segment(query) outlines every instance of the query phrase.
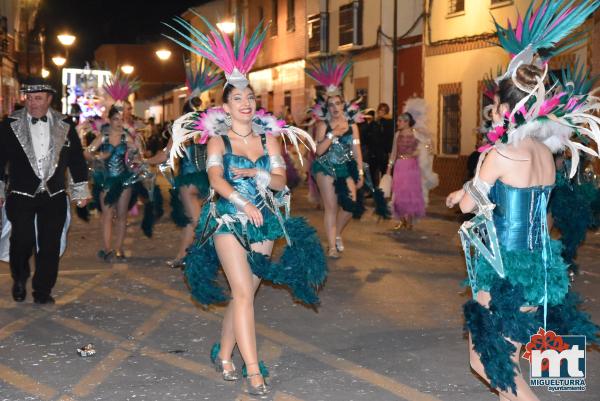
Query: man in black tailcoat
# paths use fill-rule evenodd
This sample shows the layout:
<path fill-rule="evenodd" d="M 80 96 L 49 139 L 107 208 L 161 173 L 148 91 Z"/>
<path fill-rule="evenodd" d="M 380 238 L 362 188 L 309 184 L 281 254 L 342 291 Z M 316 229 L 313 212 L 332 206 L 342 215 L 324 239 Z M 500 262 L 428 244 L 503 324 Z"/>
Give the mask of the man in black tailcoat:
<path fill-rule="evenodd" d="M 46 81 L 39 78 L 33 78 L 22 85 L 21 91 L 26 95 L 25 107 L 15 112 L 0 124 L 0 205 L 4 205 L 8 222 L 11 226 L 9 252 L 9 262 L 13 281 L 12 294 L 14 301 L 21 302 L 26 299 L 26 283 L 30 273 L 29 260 L 35 250 L 35 271 L 32 281 L 34 303 L 41 304 L 55 303 L 51 293 L 57 278 L 62 235 L 69 205 L 66 190 L 70 189 L 71 198 L 81 207 L 85 206 L 89 197 L 89 190 L 87 182 L 87 169 L 80 140 L 68 117 L 50 108 L 51 101 L 56 92 Z M 70 178 L 66 177 L 68 168 Z"/>

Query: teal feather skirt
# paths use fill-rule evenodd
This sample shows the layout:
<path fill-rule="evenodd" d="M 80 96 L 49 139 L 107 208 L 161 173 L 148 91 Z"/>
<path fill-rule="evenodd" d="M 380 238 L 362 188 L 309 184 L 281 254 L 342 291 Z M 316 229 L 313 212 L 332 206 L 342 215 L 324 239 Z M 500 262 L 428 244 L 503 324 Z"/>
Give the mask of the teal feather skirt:
<path fill-rule="evenodd" d="M 313 161 L 311 171 L 312 176 L 315 177 L 319 173 L 333 177 L 334 181 L 334 188 L 337 196 L 338 204 L 342 209 L 352 214 L 354 219 L 360 219 L 366 210 L 364 204 L 363 191 L 357 191 L 356 200 L 353 200 L 350 195 L 350 190 L 347 183 L 347 177 L 352 178 L 355 182 L 359 181 L 358 163 L 353 159 L 348 162 L 327 166 L 318 160 Z M 375 214 L 385 219 L 390 218 L 391 214 L 383 193 L 380 188 L 375 188 L 370 180 L 370 174 L 368 171 L 368 164 L 364 164 L 365 178 L 364 188 L 372 192 L 375 205 Z"/>
<path fill-rule="evenodd" d="M 174 184 L 170 191 L 171 220 L 179 227 L 184 227 L 192 222 L 191 217 L 186 214 L 184 206 L 179 196 L 179 189 L 183 186 L 194 186 L 197 188 L 199 195 L 199 199 L 205 200 L 209 194 L 210 188 L 207 174 L 204 170 L 200 172 L 179 175 L 174 178 Z"/>
<path fill-rule="evenodd" d="M 213 240 L 214 235 L 218 235 L 235 233 L 236 237 L 250 244 L 283 238 L 285 233 L 289 240 L 278 261 L 272 261 L 269 256 L 251 250 L 247 252 L 247 259 L 252 272 L 261 279 L 286 287 L 290 290 L 294 299 L 308 305 L 316 305 L 320 302 L 317 293 L 327 278 L 327 265 L 325 255 L 315 229 L 309 225 L 305 219 L 292 217 L 285 219 L 282 227 L 275 215 L 263 210 L 264 224 L 259 228 L 249 223 L 244 226 L 239 221 L 228 227 L 224 226 L 218 227 L 217 221 L 210 213 L 211 203 L 204 205 L 196 232 L 196 238 L 185 258 L 185 277 L 193 299 L 203 305 L 217 304 L 227 301 L 229 297 L 219 285 L 217 280 L 220 264 Z M 209 237 L 203 238 L 206 232 L 213 234 Z"/>
<path fill-rule="evenodd" d="M 544 307 L 545 283 L 547 283 L 548 306 L 546 324 L 546 331 L 551 330 L 560 335 L 586 335 L 589 342 L 599 343 L 598 334 L 600 328 L 592 322 L 588 314 L 578 309 L 581 303 L 579 296 L 569 289 L 568 267 L 561 256 L 562 246 L 559 241 L 551 240 L 547 267 L 547 271 L 542 261 L 542 251 L 510 251 L 500 248 L 505 272 L 505 278 L 501 278 L 492 267 L 481 257 L 476 264 L 477 289 L 490 292 L 491 300 L 487 308 L 474 300 L 469 300 L 463 307 L 465 319 L 465 327 L 471 335 L 474 350 L 478 353 L 492 387 L 516 393 L 515 377 L 520 368 L 510 359 L 513 353 L 519 351 L 508 339 L 523 344 L 528 343 L 531 335 L 535 334 L 540 327 L 544 327 Z M 536 308 L 524 313 L 521 307 L 536 306 Z"/>

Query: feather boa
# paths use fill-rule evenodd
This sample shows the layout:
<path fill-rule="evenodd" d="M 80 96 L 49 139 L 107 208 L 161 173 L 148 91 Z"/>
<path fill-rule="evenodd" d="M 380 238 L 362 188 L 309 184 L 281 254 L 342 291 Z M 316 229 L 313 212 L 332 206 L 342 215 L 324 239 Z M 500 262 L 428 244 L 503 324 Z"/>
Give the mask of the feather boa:
<path fill-rule="evenodd" d="M 211 108 L 202 113 L 194 112 L 182 116 L 174 122 L 172 130 L 172 138 L 173 142 L 169 159 L 172 167 L 176 158 L 181 158 L 184 154 L 185 143 L 189 140 L 194 140 L 198 143 L 206 143 L 210 137 L 226 135 L 230 127 L 226 124 L 226 113 L 223 108 Z M 255 135 L 270 135 L 283 138 L 284 146 L 288 140 L 300 156 L 300 162 L 303 163 L 300 150 L 300 144 L 312 151 L 316 152 L 316 144 L 311 136 L 305 131 L 297 127 L 286 125 L 284 121 L 262 110 L 255 112 L 252 122 L 252 129 Z"/>

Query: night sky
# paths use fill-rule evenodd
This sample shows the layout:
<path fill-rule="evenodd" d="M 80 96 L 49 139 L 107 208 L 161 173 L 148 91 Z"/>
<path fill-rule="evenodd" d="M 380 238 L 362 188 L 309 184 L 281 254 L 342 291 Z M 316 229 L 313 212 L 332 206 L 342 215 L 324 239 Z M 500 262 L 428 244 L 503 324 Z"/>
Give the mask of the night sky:
<path fill-rule="evenodd" d="M 74 67 L 83 67 L 86 61 L 92 62 L 94 57 L 94 50 L 103 43 L 135 43 L 139 44 L 157 41 L 161 39 L 160 33 L 168 32 L 160 21 L 168 21 L 174 16 L 180 14 L 188 8 L 207 2 L 209 0 L 164 0 L 158 1 L 136 0 L 42 0 L 36 22 L 36 29 L 45 28 L 46 36 L 46 63 L 50 62 L 51 57 L 65 52 L 56 38 L 57 34 L 67 31 L 77 37 L 76 41 L 69 51 L 70 65 Z"/>

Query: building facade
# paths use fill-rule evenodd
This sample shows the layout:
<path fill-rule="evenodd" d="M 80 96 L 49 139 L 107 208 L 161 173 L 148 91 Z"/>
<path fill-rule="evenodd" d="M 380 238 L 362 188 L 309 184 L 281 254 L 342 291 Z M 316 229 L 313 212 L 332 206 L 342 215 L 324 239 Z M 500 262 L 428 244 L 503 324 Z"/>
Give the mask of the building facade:
<path fill-rule="evenodd" d="M 39 0 L 26 1 L 22 0 L 2 0 L 0 4 L 0 117 L 11 113 L 20 99 L 19 94 L 19 78 L 41 74 L 43 52 L 40 43 L 40 35 L 32 34 L 35 20 L 39 6 Z"/>

